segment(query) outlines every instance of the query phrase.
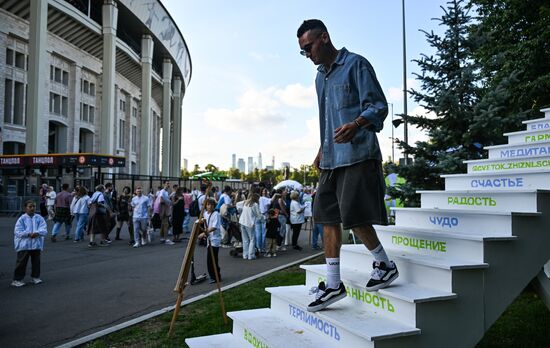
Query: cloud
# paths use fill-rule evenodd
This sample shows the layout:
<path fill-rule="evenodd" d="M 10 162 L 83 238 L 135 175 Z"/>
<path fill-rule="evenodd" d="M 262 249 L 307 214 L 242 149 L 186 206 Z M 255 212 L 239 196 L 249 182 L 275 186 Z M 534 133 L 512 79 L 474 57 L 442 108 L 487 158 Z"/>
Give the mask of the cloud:
<path fill-rule="evenodd" d="M 239 131 L 244 132 L 250 130 L 267 129 L 281 127 L 285 125 L 287 119 L 285 109 L 287 107 L 299 108 L 304 109 L 315 107 L 315 91 L 313 86 L 307 87 L 297 84 L 292 84 L 283 88 L 269 87 L 261 90 L 254 88 L 247 89 L 238 99 L 238 107 L 234 109 L 224 108 L 213 108 L 207 109 L 204 113 L 204 118 L 208 126 L 220 130 Z"/>
<path fill-rule="evenodd" d="M 276 91 L 275 96 L 279 98 L 280 101 L 286 105 L 293 107 L 302 108 L 311 108 L 315 107 L 316 101 L 316 93 L 314 85 L 307 87 L 300 84 L 291 84 L 282 89 Z"/>

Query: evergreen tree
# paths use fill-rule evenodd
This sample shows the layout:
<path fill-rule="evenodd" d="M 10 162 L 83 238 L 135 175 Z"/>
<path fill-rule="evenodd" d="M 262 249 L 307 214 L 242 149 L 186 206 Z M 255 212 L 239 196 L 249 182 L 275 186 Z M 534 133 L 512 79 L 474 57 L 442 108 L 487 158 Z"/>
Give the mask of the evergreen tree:
<path fill-rule="evenodd" d="M 397 195 L 409 206 L 420 205 L 415 191 L 421 189 L 443 189 L 443 181 L 440 174 L 464 172 L 466 167 L 462 160 L 480 158 L 482 153 L 479 136 L 468 131 L 475 120 L 475 107 L 479 99 L 480 86 L 476 73 L 476 66 L 472 58 L 473 45 L 468 36 L 468 31 L 472 21 L 469 9 L 465 8 L 463 0 L 454 0 L 448 2 L 441 18 L 436 19 L 445 30 L 442 36 L 432 32 L 424 32 L 428 42 L 435 50 L 435 54 L 430 56 L 423 54 L 420 59 L 415 60 L 421 69 L 421 73 L 416 75 L 420 83 L 420 90 L 411 90 L 410 92 L 414 100 L 436 117 L 424 115 L 403 115 L 409 124 L 424 130 L 429 137 L 427 141 L 418 142 L 413 146 L 399 142 L 405 153 L 414 158 L 414 164 L 399 167 L 398 174 L 406 179 L 408 183 L 399 188 L 399 192 L 390 192 L 391 195 Z"/>
<path fill-rule="evenodd" d="M 485 93 L 477 108 L 478 122 L 471 130 L 475 132 L 483 132 L 496 143 L 505 143 L 502 132 L 507 131 L 520 130 L 522 119 L 540 117 L 539 109 L 550 106 L 550 18 L 550 2 L 546 0 L 472 0 L 471 5 L 478 13 L 477 21 L 471 28 L 471 38 L 477 42 L 474 56 L 480 67 L 479 73 L 484 82 Z"/>

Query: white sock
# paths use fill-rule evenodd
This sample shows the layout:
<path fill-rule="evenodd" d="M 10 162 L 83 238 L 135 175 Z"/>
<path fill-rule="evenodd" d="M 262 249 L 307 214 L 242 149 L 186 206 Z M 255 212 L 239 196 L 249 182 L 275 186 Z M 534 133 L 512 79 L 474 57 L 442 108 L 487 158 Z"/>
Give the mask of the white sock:
<path fill-rule="evenodd" d="M 339 257 L 337 258 L 326 258 L 327 274 L 327 288 L 330 288 L 337 289 L 341 281 L 340 274 L 340 259 Z"/>
<path fill-rule="evenodd" d="M 386 253 L 381 243 L 374 249 L 370 251 L 374 257 L 376 261 L 380 262 L 384 262 L 388 267 L 390 264 L 390 262 Z"/>

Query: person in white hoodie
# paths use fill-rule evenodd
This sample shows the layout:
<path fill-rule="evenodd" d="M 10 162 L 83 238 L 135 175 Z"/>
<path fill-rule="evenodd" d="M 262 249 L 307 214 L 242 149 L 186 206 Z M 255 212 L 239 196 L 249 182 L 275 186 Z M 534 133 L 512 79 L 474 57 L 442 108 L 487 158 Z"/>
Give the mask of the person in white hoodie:
<path fill-rule="evenodd" d="M 26 285 L 23 281 L 26 273 L 26 269 L 29 258 L 31 259 L 31 279 L 34 284 L 38 284 L 42 283 L 40 276 L 40 256 L 44 246 L 44 239 L 47 234 L 47 226 L 43 217 L 35 212 L 36 205 L 34 201 L 30 200 L 25 202 L 25 212 L 16 222 L 14 230 L 14 246 L 17 256 L 13 280 L 10 286 L 19 287 Z"/>
<path fill-rule="evenodd" d="M 90 198 L 87 190 L 84 186 L 80 186 L 73 199 L 71 203 L 71 215 L 75 216 L 76 222 L 76 228 L 73 242 L 78 242 L 82 240 L 84 231 L 87 224 L 89 212 L 88 206 L 90 202 Z"/>
<path fill-rule="evenodd" d="M 254 228 L 256 221 L 260 219 L 261 215 L 258 202 L 259 202 L 259 195 L 256 193 L 250 193 L 248 200 L 244 201 L 242 212 L 239 219 L 239 222 L 241 226 L 241 231 L 243 243 L 243 259 L 247 259 L 251 260 L 256 259 L 255 250 L 255 233 Z"/>

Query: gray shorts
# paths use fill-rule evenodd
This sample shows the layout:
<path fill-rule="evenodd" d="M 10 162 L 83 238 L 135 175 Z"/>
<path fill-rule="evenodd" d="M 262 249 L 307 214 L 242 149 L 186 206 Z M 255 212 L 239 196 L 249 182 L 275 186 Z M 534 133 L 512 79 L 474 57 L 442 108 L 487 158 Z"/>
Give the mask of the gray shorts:
<path fill-rule="evenodd" d="M 322 170 L 318 187 L 314 201 L 313 213 L 315 222 L 326 225 L 334 225 L 342 223 L 345 230 L 360 226 L 377 224 L 382 225 L 387 225 L 387 214 L 384 201 L 385 189 L 385 181 L 383 176 L 381 162 L 374 160 L 367 160 L 356 164 L 331 170 Z"/>

